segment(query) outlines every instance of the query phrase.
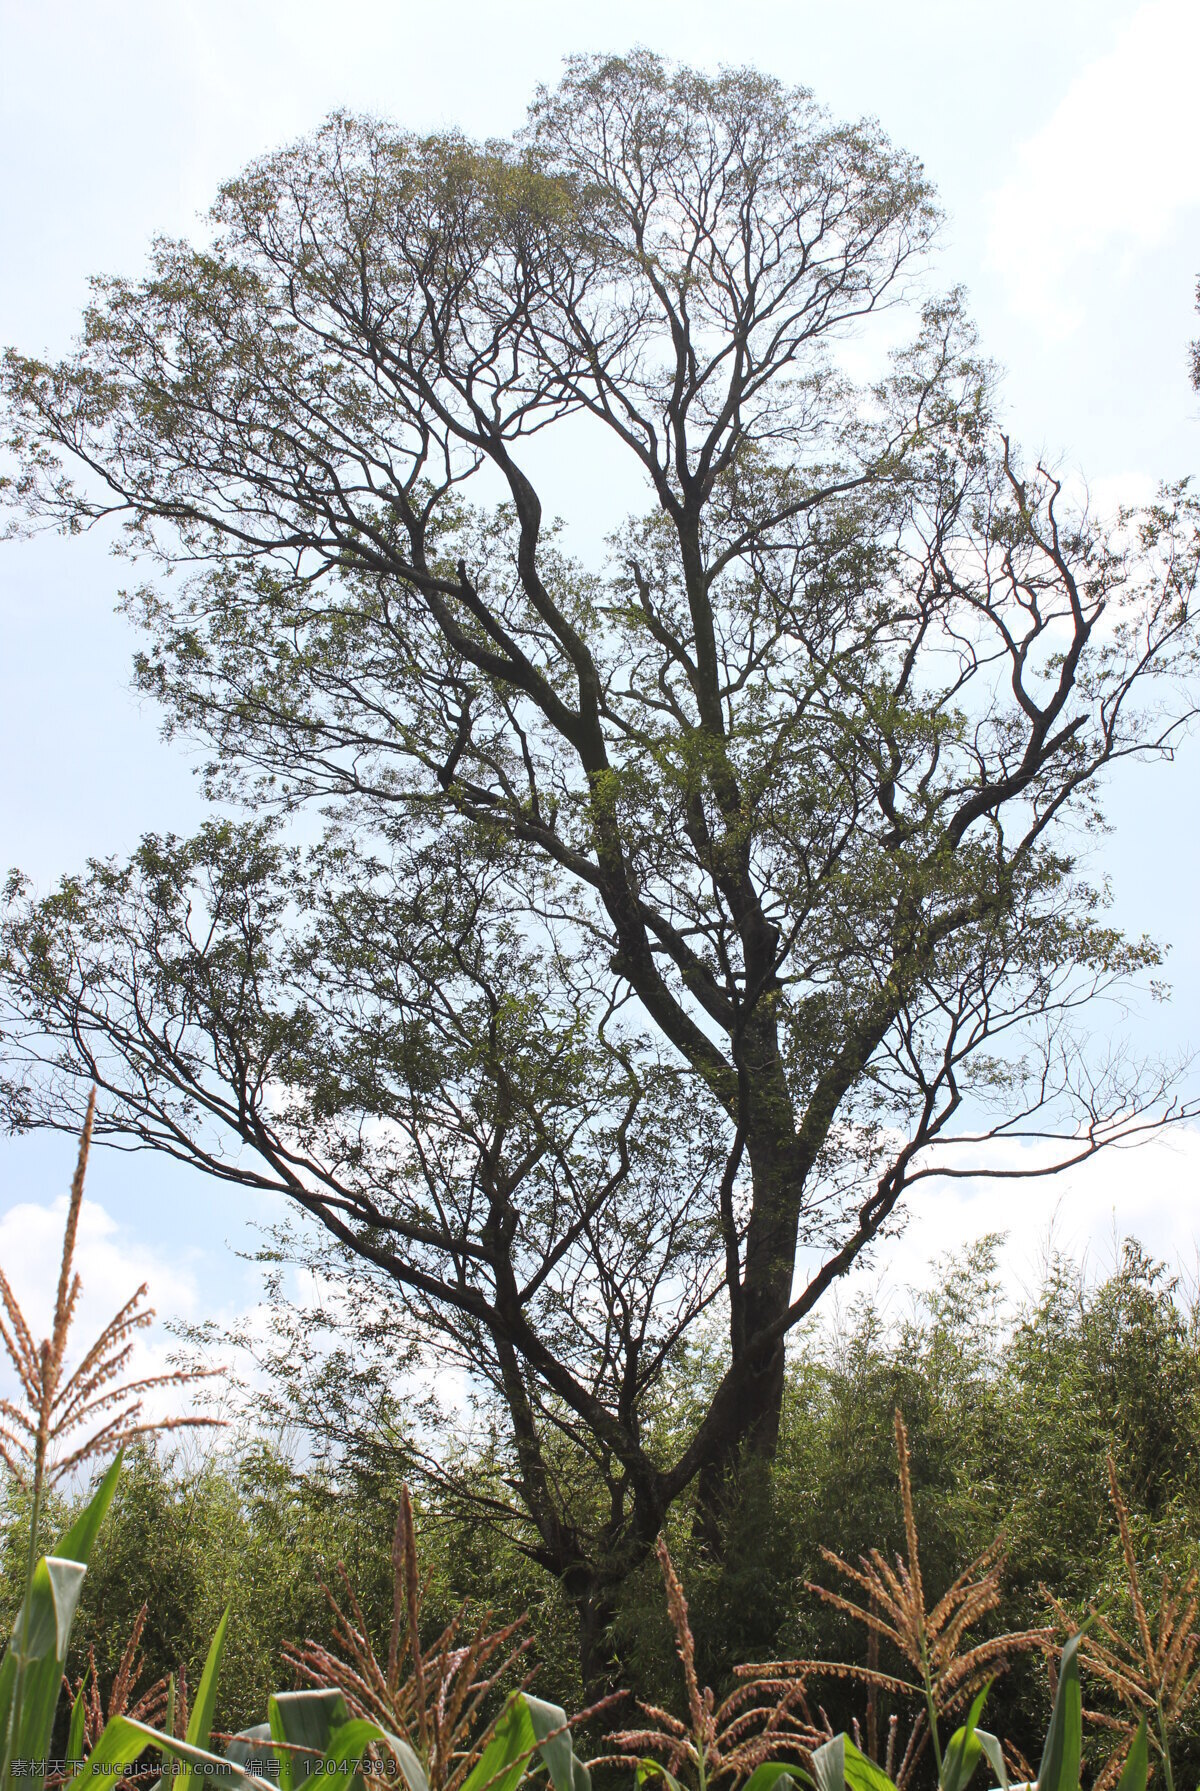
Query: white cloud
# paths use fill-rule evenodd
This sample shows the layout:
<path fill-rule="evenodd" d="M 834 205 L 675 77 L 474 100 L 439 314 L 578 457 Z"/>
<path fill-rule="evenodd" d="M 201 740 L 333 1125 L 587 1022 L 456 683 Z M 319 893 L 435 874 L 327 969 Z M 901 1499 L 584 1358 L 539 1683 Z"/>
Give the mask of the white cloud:
<path fill-rule="evenodd" d="M 1084 316 L 1090 287 L 1129 275 L 1145 252 L 1164 240 L 1181 212 L 1200 203 L 1200 95 L 1196 86 L 1200 59 L 1200 9 L 1193 0 L 1152 0 L 1135 11 L 1110 50 L 1081 71 L 1046 124 L 1016 149 L 1012 174 L 992 198 L 988 258 L 1006 279 L 1013 308 L 1035 318 L 1050 334 L 1066 335 Z"/>
<path fill-rule="evenodd" d="M 962 1254 L 971 1243 L 988 1233 L 1007 1234 L 1000 1258 L 1000 1282 L 1018 1297 L 1037 1287 L 1049 1244 L 1101 1275 L 1115 1265 L 1122 1239 L 1132 1235 L 1152 1255 L 1189 1280 L 1196 1274 L 1200 1235 L 1200 1127 L 1182 1125 L 1155 1133 L 1136 1147 L 1112 1148 L 1060 1175 L 1028 1180 L 931 1181 L 913 1192 L 904 1232 L 880 1246 L 875 1264 L 851 1275 L 840 1290 L 839 1307 L 869 1289 L 901 1307 L 909 1289 L 930 1288 L 936 1278 L 935 1263 L 939 1257 Z M 1033 1146 L 1015 1146 L 991 1152 L 997 1168 L 1034 1162 Z"/>

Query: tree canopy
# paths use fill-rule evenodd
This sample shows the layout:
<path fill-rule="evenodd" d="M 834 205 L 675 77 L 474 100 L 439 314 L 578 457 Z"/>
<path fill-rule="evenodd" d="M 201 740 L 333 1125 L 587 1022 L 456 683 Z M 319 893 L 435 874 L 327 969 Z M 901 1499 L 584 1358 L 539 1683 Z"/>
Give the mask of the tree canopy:
<path fill-rule="evenodd" d="M 1120 935 L 1080 854 L 1098 827 L 1101 774 L 1121 758 L 1168 756 L 1193 712 L 1198 512 L 1184 485 L 1110 522 L 1071 502 L 1051 468 L 1025 466 L 1001 422 L 960 294 L 917 302 L 936 211 L 923 170 L 873 126 L 832 123 L 808 95 L 744 69 L 708 78 L 640 54 L 573 61 L 513 142 L 482 145 L 341 115 L 222 189 L 203 244 L 159 240 L 144 278 L 98 280 L 77 353 L 53 366 L 10 352 L 4 373 L 19 506 L 68 530 L 116 519 L 126 547 L 164 573 L 124 599 L 147 633 L 136 674 L 174 730 L 205 742 L 217 818 L 193 839 L 147 838 L 129 863 L 94 863 L 42 899 L 14 878 L 3 930 L 5 1111 L 10 1124 L 71 1124 L 91 1080 L 106 1096 L 98 1131 L 291 1196 L 391 1299 L 396 1328 L 463 1359 L 506 1411 L 527 1546 L 577 1601 L 585 1659 L 594 1660 L 615 1580 L 650 1544 L 672 1502 L 696 1483 L 712 1537 L 732 1466 L 776 1445 L 787 1336 L 931 1175 L 1043 1173 L 1184 1110 L 1166 1074 L 1088 1045 L 1097 998 L 1159 963 L 1154 944 Z M 645 498 L 640 514 L 613 514 L 607 560 L 584 565 L 544 514 L 537 468 L 600 437 L 629 460 Z M 688 1434 L 664 1452 L 646 1418 L 673 1353 L 706 1312 L 724 1329 L 722 1374 Z M 853 381 L 837 351 L 889 305 L 908 306 L 914 332 L 877 379 Z M 994 1139 L 1036 1141 L 1040 1155 L 984 1152 Z"/>

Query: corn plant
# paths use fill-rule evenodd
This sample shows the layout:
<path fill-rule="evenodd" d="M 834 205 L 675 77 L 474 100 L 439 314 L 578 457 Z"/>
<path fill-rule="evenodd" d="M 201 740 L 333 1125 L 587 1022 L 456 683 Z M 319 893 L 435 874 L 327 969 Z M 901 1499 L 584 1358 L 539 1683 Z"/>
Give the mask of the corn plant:
<path fill-rule="evenodd" d="M 430 1646 L 421 1644 L 422 1587 L 410 1493 L 403 1485 L 392 1545 L 393 1607 L 386 1662 L 377 1657 L 360 1604 L 343 1567 L 339 1568 L 342 1587 L 341 1602 L 327 1586 L 323 1588 L 333 1615 L 334 1637 L 329 1649 L 311 1640 L 283 1650 L 299 1679 L 315 1687 L 341 1690 L 351 1716 L 377 1721 L 414 1750 L 431 1791 L 459 1791 L 489 1742 L 496 1722 L 488 1711 L 494 1689 L 520 1669 L 532 1639 L 521 1637 L 524 1619 L 491 1631 L 485 1621 L 468 1633 L 464 1628 L 465 1612 L 461 1609 Z M 517 1689 L 524 1690 L 533 1675 L 525 1672 Z"/>
<path fill-rule="evenodd" d="M 1082 1756 L 1082 1702 L 1080 1672 L 1081 1634 L 1070 1636 L 1060 1655 L 1053 1707 L 1036 1778 L 1022 1785 L 1010 1785 L 1002 1746 L 996 1736 L 977 1727 L 989 1687 L 985 1684 L 975 1695 L 962 1725 L 954 1732 L 943 1754 L 938 1775 L 938 1791 L 966 1791 L 982 1761 L 986 1760 L 1001 1791 L 1079 1791 Z M 812 1752 L 808 1770 L 795 1775 L 819 1791 L 898 1791 L 891 1778 L 844 1733 L 831 1738 Z M 1146 1791 L 1148 1775 L 1147 1727 L 1143 1716 L 1123 1758 L 1116 1791 Z"/>
<path fill-rule="evenodd" d="M 158 1730 L 129 1711 L 112 1715 L 82 1765 L 91 1773 L 126 1771 L 151 1747 L 184 1769 L 179 1791 L 190 1791 L 195 1771 L 249 1790 L 269 1782 L 280 1791 L 298 1791 L 312 1776 L 338 1772 L 345 1791 L 391 1791 L 398 1776 L 408 1791 L 517 1791 L 537 1755 L 557 1791 L 591 1791 L 588 1770 L 574 1754 L 570 1728 L 608 1706 L 610 1698 L 569 1720 L 562 1708 L 529 1695 L 527 1673 L 494 1713 L 492 1693 L 523 1661 L 529 1642 L 517 1638 L 524 1621 L 491 1632 L 485 1623 L 464 1637 L 462 1611 L 429 1647 L 420 1637 L 422 1591 L 411 1499 L 404 1487 L 393 1541 L 393 1611 L 386 1666 L 376 1654 L 358 1598 L 342 1568 L 342 1600 L 325 1588 L 335 1618 L 332 1648 L 309 1641 L 284 1652 L 309 1689 L 278 1693 L 268 1700 L 267 1721 L 232 1736 L 212 1728 L 214 1698 L 228 1612 L 212 1645 L 184 1737 Z M 213 1741 L 225 1743 L 223 1756 L 209 1751 Z"/>
<path fill-rule="evenodd" d="M 142 1663 L 137 1653 L 149 1608 L 144 1602 L 136 1616 L 106 1696 L 102 1694 L 93 1646 L 89 1646 L 87 1664 L 72 1686 L 64 1676 L 63 1686 L 72 1710 L 67 1759 L 68 1767 L 96 1744 L 108 1719 L 126 1714 L 153 1725 L 164 1721 L 168 1732 L 174 1733 L 178 1705 L 174 1677 L 166 1674 L 147 1688 L 137 1689 Z M 48 1783 L 61 1782 L 56 1774 L 53 1780 L 48 1777 Z M 148 1775 L 133 1774 L 134 1781 Z"/>
<path fill-rule="evenodd" d="M 1083 1667 L 1116 1694 L 1127 1715 L 1122 1719 L 1087 1710 L 1084 1716 L 1119 1733 L 1120 1744 L 1096 1783 L 1095 1791 L 1110 1791 L 1140 1734 L 1148 1732 L 1149 1745 L 1161 1761 L 1167 1791 L 1175 1789 L 1170 1747 L 1170 1733 L 1200 1693 L 1200 1635 L 1195 1627 L 1200 1605 L 1200 1578 L 1195 1570 L 1176 1588 L 1165 1574 L 1156 1602 L 1148 1609 L 1133 1542 L 1128 1508 L 1119 1483 L 1112 1453 L 1107 1458 L 1110 1495 L 1116 1513 L 1133 1618 L 1133 1637 L 1122 1634 L 1106 1614 L 1093 1606 L 1079 1646 Z M 1061 1625 L 1072 1628 L 1071 1616 L 1057 1600 L 1046 1594 Z"/>
<path fill-rule="evenodd" d="M 826 1547 L 821 1550 L 824 1559 L 859 1593 L 861 1602 L 841 1592 L 808 1582 L 807 1590 L 867 1628 L 869 1650 L 867 1666 L 814 1658 L 742 1666 L 735 1673 L 750 1678 L 767 1674 L 802 1684 L 821 1676 L 851 1680 L 866 1686 L 869 1700 L 880 1691 L 920 1699 L 896 1776 L 900 1791 L 906 1791 L 926 1746 L 931 1744 L 939 1780 L 944 1766 L 940 1724 L 963 1711 L 1015 1654 L 1044 1648 L 1052 1631 L 1044 1627 L 1007 1633 L 977 1642 L 972 1639 L 972 1628 L 1000 1603 L 1004 1552 L 1002 1536 L 969 1563 L 931 1606 L 925 1592 L 912 1492 L 907 1430 L 899 1410 L 893 1420 L 907 1553 L 890 1560 L 876 1547 L 854 1565 Z M 886 1642 L 913 1670 L 914 1678 L 880 1669 L 877 1644 Z M 885 1760 L 885 1775 L 892 1771 L 896 1749 L 897 1723 L 891 1720 Z M 869 1703 L 868 1756 L 878 1754 L 873 1704 Z M 852 1744 L 860 1751 L 861 1733 Z"/>
<path fill-rule="evenodd" d="M 612 1733 L 608 1738 L 615 1750 L 603 1763 L 633 1765 L 640 1783 L 658 1776 L 670 1791 L 678 1791 L 684 1777 L 699 1791 L 723 1781 L 735 1786 L 745 1782 L 746 1791 L 768 1791 L 775 1781 L 791 1773 L 793 1764 L 806 1759 L 820 1740 L 806 1704 L 803 1683 L 758 1674 L 717 1705 L 710 1687 L 700 1688 L 695 1663 L 695 1645 L 686 1598 L 663 1537 L 658 1538 L 657 1552 L 665 1583 L 668 1609 L 686 1689 L 687 1721 L 639 1700 L 639 1707 L 648 1724 Z"/>
<path fill-rule="evenodd" d="M 177 1791 L 192 1791 L 196 1777 L 217 1778 L 234 1791 L 300 1791 L 310 1778 L 334 1775 L 345 1791 L 366 1791 L 366 1779 L 402 1780 L 406 1791 L 432 1791 L 419 1757 L 404 1739 L 374 1719 L 354 1716 L 342 1691 L 333 1687 L 279 1693 L 269 1699 L 267 1722 L 227 1738 L 224 1754 L 211 1752 L 213 1704 L 228 1612 L 210 1650 L 184 1739 L 165 1733 L 129 1715 L 114 1715 L 69 1784 L 89 1783 L 94 1776 L 124 1773 L 150 1748 L 184 1769 Z M 546 1768 L 555 1791 L 591 1791 L 588 1770 L 573 1752 L 569 1722 L 564 1711 L 518 1690 L 509 1696 L 461 1784 L 463 1791 L 518 1791 L 536 1754 Z"/>
<path fill-rule="evenodd" d="M 142 1306 L 147 1290 L 144 1284 L 104 1327 L 70 1373 L 66 1365 L 70 1333 L 82 1286 L 74 1261 L 85 1176 L 95 1116 L 95 1089 L 89 1099 L 70 1193 L 50 1337 L 38 1344 L 7 1278 L 0 1268 L 0 1336 L 17 1376 L 18 1398 L 0 1400 L 0 1458 L 31 1498 L 23 1598 L 0 1674 L 0 1791 L 9 1791 L 14 1760 L 30 1761 L 39 1783 L 50 1739 L 71 1628 L 92 1543 L 111 1498 L 119 1468 L 115 1462 L 88 1508 L 51 1556 L 38 1557 L 38 1534 L 45 1492 L 67 1474 L 114 1453 L 135 1436 L 216 1422 L 206 1417 L 145 1418 L 143 1398 L 153 1390 L 186 1385 L 200 1378 L 200 1371 L 183 1371 L 125 1380 L 137 1333 L 152 1322 L 153 1311 Z"/>

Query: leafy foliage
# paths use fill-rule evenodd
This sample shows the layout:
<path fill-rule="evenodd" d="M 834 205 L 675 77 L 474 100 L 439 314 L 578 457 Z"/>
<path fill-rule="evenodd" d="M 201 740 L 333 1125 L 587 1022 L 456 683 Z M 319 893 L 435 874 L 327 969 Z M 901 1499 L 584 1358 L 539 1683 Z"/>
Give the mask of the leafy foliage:
<path fill-rule="evenodd" d="M 137 675 L 175 727 L 204 743 L 213 799 L 236 806 L 189 839 L 147 837 L 129 862 L 92 862 L 42 898 L 14 877 L 0 933 L 1 1109 L 12 1125 L 72 1125 L 97 1080 L 106 1130 L 244 1185 L 280 1191 L 350 1258 L 408 1340 L 436 1337 L 507 1426 L 508 1519 L 574 1603 L 587 1677 L 604 1677 L 604 1634 L 674 1506 L 699 1499 L 716 1549 L 732 1484 L 773 1456 L 783 1420 L 788 1338 L 933 1174 L 966 1174 L 998 1133 L 1072 1162 L 1184 1113 L 1172 1069 L 1097 1050 L 1081 1010 L 1156 969 L 1158 947 L 1118 931 L 1079 859 L 1114 764 L 1167 757 L 1193 714 L 1200 509 L 1184 483 L 1114 520 L 1073 508 L 1054 469 L 1022 462 L 958 293 L 911 317 L 908 343 L 864 386 L 837 367 L 838 344 L 904 291 L 938 219 L 922 168 L 872 125 L 831 121 L 807 94 L 747 69 L 705 75 L 638 53 L 573 60 L 510 143 L 416 136 L 344 114 L 224 186 L 203 245 L 158 239 L 146 278 L 98 281 L 77 352 L 55 366 L 12 351 L 2 367 L 17 510 L 32 525 L 124 524 L 123 544 L 163 572 L 128 597 L 146 637 Z M 529 442 L 574 427 L 599 433 L 637 480 L 636 514 L 614 516 L 608 561 L 577 564 L 548 525 Z M 687 1429 L 655 1423 L 684 1348 L 720 1314 L 719 1365 Z M 304 808 L 324 814 L 323 830 L 286 823 Z"/>
<path fill-rule="evenodd" d="M 918 1534 L 913 1502 L 907 1428 L 898 1408 L 893 1421 L 907 1554 L 890 1561 L 877 1546 L 855 1566 L 824 1546 L 821 1557 L 858 1591 L 859 1601 L 811 1582 L 807 1589 L 828 1605 L 860 1622 L 868 1631 L 868 1664 L 863 1666 L 827 1660 L 778 1661 L 767 1668 L 742 1667 L 734 1670 L 743 1676 L 765 1672 L 803 1684 L 810 1678 L 844 1677 L 867 1687 L 868 1757 L 880 1758 L 875 1693 L 884 1692 L 916 1694 L 926 1705 L 913 1719 L 895 1782 L 904 1789 L 929 1743 L 940 1778 L 944 1765 L 939 1735 L 939 1721 L 970 1706 L 1014 1656 L 1041 1648 L 1051 1631 L 1044 1627 L 981 1638 L 973 1633 L 980 1620 L 1000 1606 L 1004 1540 L 998 1535 L 978 1557 L 959 1572 L 933 1605 L 928 1603 L 921 1571 Z M 916 1683 L 880 1669 L 879 1642 L 887 1643 L 915 1677 Z M 894 1752 L 896 1727 L 889 1726 L 887 1756 Z"/>

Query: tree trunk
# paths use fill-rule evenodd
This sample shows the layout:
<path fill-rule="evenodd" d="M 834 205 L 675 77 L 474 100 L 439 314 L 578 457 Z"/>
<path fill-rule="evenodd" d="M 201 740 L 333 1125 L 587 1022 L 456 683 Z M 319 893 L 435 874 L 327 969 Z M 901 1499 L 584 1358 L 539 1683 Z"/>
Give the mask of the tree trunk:
<path fill-rule="evenodd" d="M 609 1633 L 616 1616 L 616 1595 L 617 1583 L 611 1575 L 586 1564 L 580 1564 L 562 1576 L 561 1582 L 574 1607 L 577 1621 L 578 1656 L 584 1702 L 590 1704 L 616 1689 L 622 1676 Z"/>
<path fill-rule="evenodd" d="M 731 1436 L 726 1447 L 709 1459 L 699 1473 L 693 1535 L 713 1559 L 723 1559 L 729 1515 L 738 1500 L 743 1471 L 756 1471 L 774 1461 L 778 1441 L 784 1388 L 785 1349 L 781 1341 L 763 1369 L 751 1376 L 741 1407 L 736 1435 Z"/>
<path fill-rule="evenodd" d="M 744 1247 L 744 1265 L 739 1287 L 730 1289 L 731 1364 L 744 1362 L 753 1339 L 780 1322 L 788 1310 L 795 1267 L 797 1223 L 804 1177 L 797 1158 L 795 1116 L 779 1054 L 776 1026 L 768 1015 L 746 1033 L 739 1067 L 744 1095 L 746 1153 L 750 1163 L 753 1201 Z M 720 1556 L 727 1508 L 736 1495 L 742 1460 L 768 1465 L 775 1457 L 779 1436 L 785 1380 L 785 1349 L 782 1335 L 765 1356 L 747 1367 L 747 1379 L 739 1394 L 735 1419 L 721 1445 L 701 1470 L 697 1485 L 696 1535 L 714 1553 Z"/>

